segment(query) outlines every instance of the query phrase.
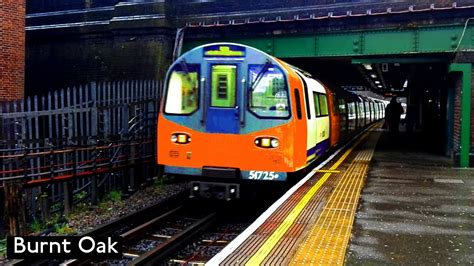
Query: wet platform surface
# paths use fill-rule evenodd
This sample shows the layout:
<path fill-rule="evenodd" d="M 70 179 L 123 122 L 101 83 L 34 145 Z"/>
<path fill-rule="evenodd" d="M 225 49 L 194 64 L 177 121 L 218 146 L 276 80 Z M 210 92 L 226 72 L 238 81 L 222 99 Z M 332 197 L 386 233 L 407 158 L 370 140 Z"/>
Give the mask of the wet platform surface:
<path fill-rule="evenodd" d="M 474 264 L 474 169 L 459 169 L 452 166 L 449 158 L 429 152 L 423 152 L 423 139 L 419 136 L 409 137 L 402 133 L 397 141 L 390 140 L 387 133 L 383 132 L 376 147 L 359 204 L 345 261 L 347 265 L 464 265 Z"/>
<path fill-rule="evenodd" d="M 453 167 L 450 158 L 434 153 L 440 146 L 431 145 L 432 139 L 419 135 L 402 135 L 395 141 L 389 139 L 388 134 L 376 125 L 355 144 L 341 155 L 337 156 L 319 170 L 313 170 L 315 174 L 266 216 L 264 214 L 252 225 L 241 235 L 229 245 L 211 261 L 210 265 L 400 265 L 468 265 L 474 262 L 474 169 L 461 169 Z"/>
<path fill-rule="evenodd" d="M 377 130 L 364 133 L 339 154 L 332 158 L 328 158 L 326 166 L 320 165 L 321 168 L 315 169 L 276 202 L 251 225 L 207 264 L 211 265 L 306 265 L 310 264 L 337 265 L 343 264 L 360 195 L 369 164 L 380 134 Z"/>

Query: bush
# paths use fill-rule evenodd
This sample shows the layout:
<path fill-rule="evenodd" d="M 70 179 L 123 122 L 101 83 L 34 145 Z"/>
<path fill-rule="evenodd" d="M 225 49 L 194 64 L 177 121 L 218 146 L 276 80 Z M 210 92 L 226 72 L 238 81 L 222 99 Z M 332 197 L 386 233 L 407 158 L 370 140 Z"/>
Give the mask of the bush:
<path fill-rule="evenodd" d="M 29 225 L 29 228 L 32 232 L 37 233 L 45 229 L 45 228 L 44 224 L 35 218 L 34 218 L 33 222 Z"/>
<path fill-rule="evenodd" d="M 71 228 L 69 227 L 67 223 L 64 223 L 60 224 L 55 224 L 54 227 L 56 233 L 63 235 L 73 234 L 75 231 Z"/>
<path fill-rule="evenodd" d="M 109 192 L 105 198 L 105 200 L 110 200 L 108 201 L 116 202 L 121 201 L 122 195 L 123 194 L 119 191 L 112 191 L 110 192 Z"/>

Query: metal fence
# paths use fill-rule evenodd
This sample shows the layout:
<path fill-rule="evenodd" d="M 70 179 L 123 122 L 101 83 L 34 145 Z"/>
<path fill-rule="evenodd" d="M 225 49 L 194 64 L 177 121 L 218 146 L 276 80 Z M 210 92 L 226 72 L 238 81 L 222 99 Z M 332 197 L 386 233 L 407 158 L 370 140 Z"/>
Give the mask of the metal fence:
<path fill-rule="evenodd" d="M 46 197 L 51 204 L 64 202 L 66 212 L 76 198 L 72 195 L 80 192 L 94 202 L 101 194 L 116 189 L 133 188 L 145 178 L 150 178 L 154 168 L 157 111 L 160 93 L 162 88 L 161 81 L 125 81 L 101 83 L 93 83 L 86 85 L 52 92 L 42 96 L 29 97 L 24 100 L 0 103 L 0 186 L 11 180 L 21 180 L 26 188 L 26 200 L 29 211 L 34 213 L 38 208 L 38 199 Z"/>

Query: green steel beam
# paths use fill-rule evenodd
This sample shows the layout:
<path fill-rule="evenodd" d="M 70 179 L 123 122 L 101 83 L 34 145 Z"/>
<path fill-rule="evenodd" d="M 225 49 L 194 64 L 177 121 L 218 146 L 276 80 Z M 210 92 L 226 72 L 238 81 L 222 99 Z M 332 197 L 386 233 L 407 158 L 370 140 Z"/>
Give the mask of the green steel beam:
<path fill-rule="evenodd" d="M 429 63 L 445 63 L 449 62 L 449 59 L 441 57 L 433 57 L 417 56 L 419 57 L 406 58 L 388 57 L 390 58 L 385 57 L 371 58 L 358 58 L 352 59 L 352 64 L 372 64 L 395 63 L 406 64 Z"/>
<path fill-rule="evenodd" d="M 184 42 L 184 52 L 202 44 L 220 41 L 241 43 L 249 45 L 281 58 L 304 57 L 333 57 L 344 56 L 348 57 L 363 56 L 392 55 L 449 52 L 454 52 L 459 45 L 458 51 L 474 50 L 474 25 L 452 25 L 422 26 L 407 28 L 350 31 L 346 32 L 331 32 L 317 33 L 310 35 L 275 35 L 260 37 L 199 39 Z M 464 37 L 460 39 L 464 31 Z"/>
<path fill-rule="evenodd" d="M 469 167 L 469 154 L 470 150 L 471 112 L 471 82 L 472 64 L 468 63 L 454 63 L 449 65 L 449 72 L 461 72 L 462 78 L 461 101 L 461 119 L 460 152 L 460 167 Z"/>

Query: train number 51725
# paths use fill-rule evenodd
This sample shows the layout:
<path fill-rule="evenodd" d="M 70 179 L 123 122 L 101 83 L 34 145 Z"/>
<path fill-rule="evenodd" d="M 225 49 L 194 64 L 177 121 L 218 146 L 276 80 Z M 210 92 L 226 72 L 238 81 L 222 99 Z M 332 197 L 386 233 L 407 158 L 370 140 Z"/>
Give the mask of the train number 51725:
<path fill-rule="evenodd" d="M 278 179 L 279 175 L 274 172 L 264 171 L 250 171 L 249 174 L 248 179 L 253 180 L 273 180 Z"/>

